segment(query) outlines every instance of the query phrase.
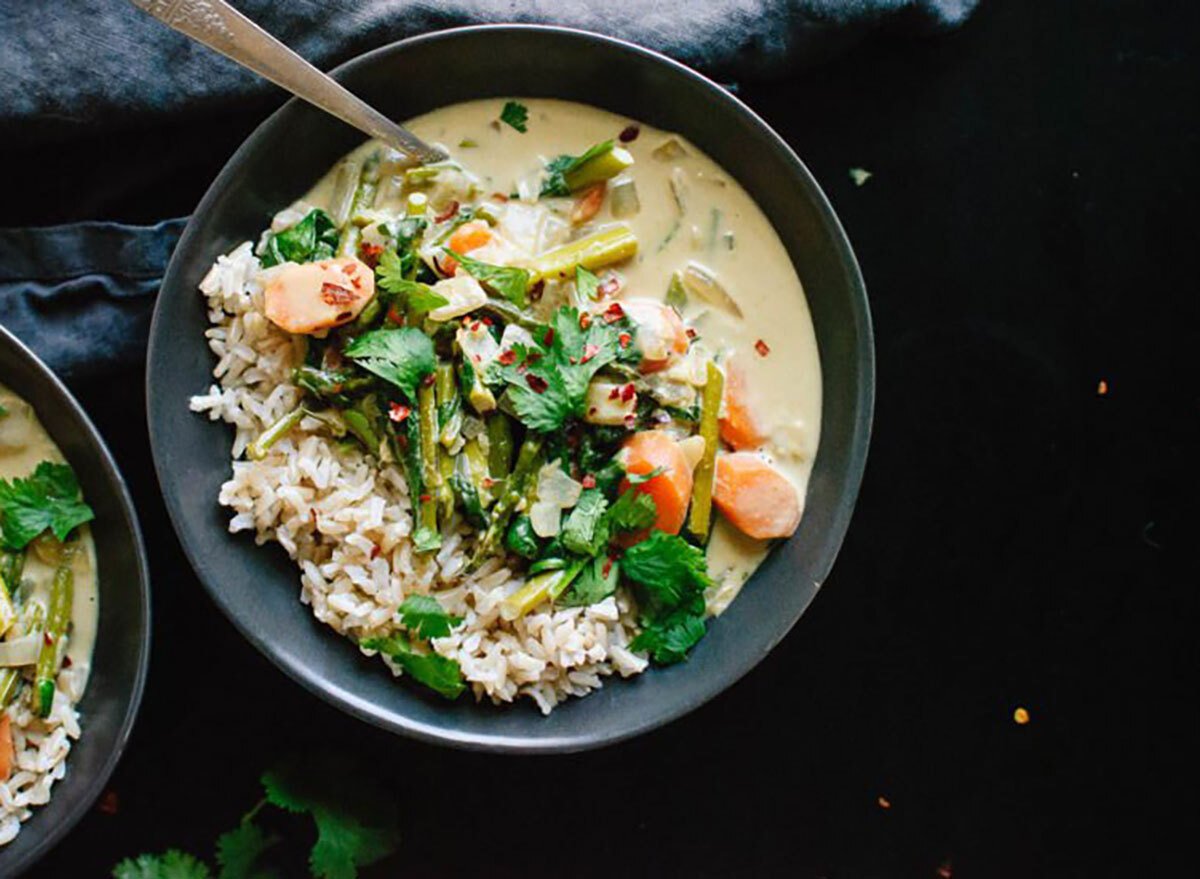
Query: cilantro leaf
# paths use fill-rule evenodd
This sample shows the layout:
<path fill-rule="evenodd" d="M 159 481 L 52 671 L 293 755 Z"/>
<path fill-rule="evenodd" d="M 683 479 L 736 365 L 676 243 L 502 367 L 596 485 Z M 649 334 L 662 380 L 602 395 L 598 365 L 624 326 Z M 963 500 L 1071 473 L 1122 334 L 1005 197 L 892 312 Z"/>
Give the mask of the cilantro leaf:
<path fill-rule="evenodd" d="M 627 473 L 625 477 L 626 481 L 631 485 L 639 485 L 647 482 L 667 472 L 668 468 L 662 466 L 658 466 L 645 473 Z"/>
<path fill-rule="evenodd" d="M 619 576 L 619 563 L 602 553 L 584 567 L 579 576 L 574 580 L 569 588 L 555 603 L 565 607 L 585 606 L 597 603 L 615 592 Z"/>
<path fill-rule="evenodd" d="M 417 386 L 424 378 L 434 372 L 435 358 L 433 343 L 423 332 L 415 328 L 405 327 L 396 329 L 378 329 L 367 332 L 357 338 L 345 348 L 344 354 L 365 369 L 399 387 L 411 402 L 415 403 Z"/>
<path fill-rule="evenodd" d="M 413 534 L 413 547 L 416 552 L 421 553 L 429 552 L 442 546 L 440 532 L 424 525 L 420 525 Z"/>
<path fill-rule="evenodd" d="M 582 555 L 595 556 L 608 541 L 608 529 L 602 524 L 605 511 L 608 507 L 608 502 L 601 491 L 594 487 L 583 491 L 563 526 L 561 537 L 562 545 L 570 551 Z"/>
<path fill-rule="evenodd" d="M 622 568 L 626 578 L 637 584 L 656 606 L 672 609 L 683 606 L 694 607 L 696 598 L 700 599 L 700 611 L 704 610 L 702 591 L 711 585 L 704 552 L 676 536 L 655 529 L 646 539 L 626 550 L 622 558 Z"/>
<path fill-rule="evenodd" d="M 597 276 L 586 268 L 580 263 L 576 268 L 575 282 L 577 291 L 581 299 L 585 298 L 593 300 L 597 300 L 599 297 L 598 289 L 599 285 L 599 280 Z"/>
<path fill-rule="evenodd" d="M 0 418 L 7 417 L 10 413 L 8 408 L 2 404 L 0 404 Z"/>
<path fill-rule="evenodd" d="M 419 637 L 424 639 L 444 637 L 450 634 L 451 630 L 462 622 L 461 618 L 446 613 L 434 597 L 416 594 L 407 596 L 398 608 L 402 624 Z"/>
<path fill-rule="evenodd" d="M 612 139 L 594 145 L 579 156 L 573 156 L 565 154 L 559 155 L 546 164 L 547 178 L 543 181 L 540 191 L 540 196 L 567 196 L 571 195 L 571 189 L 567 182 L 566 176 L 591 159 L 611 149 L 613 145 Z"/>
<path fill-rule="evenodd" d="M 530 429 L 541 432 L 557 432 L 568 419 L 583 417 L 588 384 L 599 369 L 617 358 L 620 329 L 601 320 L 591 320 L 586 329 L 579 326 L 579 311 L 566 305 L 557 311 L 549 331 L 531 346 L 513 346 L 515 358 L 511 364 L 499 366 L 499 374 L 509 385 L 507 393 L 517 417 Z"/>
<path fill-rule="evenodd" d="M 331 216 L 321 209 L 313 209 L 295 224 L 268 237 L 260 262 L 263 267 L 269 267 L 285 262 L 303 263 L 334 257 L 339 239 L 338 229 Z"/>
<path fill-rule="evenodd" d="M 686 659 L 687 651 L 701 639 L 706 631 L 703 615 L 684 610 L 670 614 L 661 620 L 650 622 L 629 644 L 630 649 L 636 651 L 647 651 L 659 664 L 672 664 Z"/>
<path fill-rule="evenodd" d="M 309 862 L 313 875 L 325 879 L 355 879 L 358 867 L 374 863 L 394 852 L 398 841 L 394 800 L 385 792 L 371 787 L 366 768 L 331 764 L 314 772 L 309 762 L 289 764 L 264 774 L 262 780 L 267 800 L 283 810 L 298 814 L 309 813 L 316 824 L 317 838 Z M 353 779 L 353 785 L 347 785 L 347 779 Z"/>
<path fill-rule="evenodd" d="M 134 859 L 125 859 L 114 868 L 112 873 L 113 879 L 211 879 L 211 873 L 207 865 L 188 854 L 175 850 L 171 850 L 159 855 L 142 855 Z"/>
<path fill-rule="evenodd" d="M 0 478 L 0 541 L 9 549 L 20 549 L 49 528 L 61 542 L 75 527 L 93 519 L 94 513 L 90 506 L 82 500 L 79 484 L 70 465 L 42 461 L 37 466 L 32 475 L 26 478 L 15 478 L 10 482 Z"/>
<path fill-rule="evenodd" d="M 657 519 L 657 508 L 652 496 L 647 493 L 627 490 L 618 499 L 611 509 L 609 516 L 613 529 L 620 531 L 635 531 L 650 527 Z"/>
<path fill-rule="evenodd" d="M 399 258 L 394 251 L 385 251 L 376 269 L 378 286 L 384 291 L 401 296 L 408 307 L 418 311 L 427 311 L 448 304 L 448 299 L 435 291 L 428 285 L 408 279 Z"/>
<path fill-rule="evenodd" d="M 527 129 L 528 109 L 523 105 L 518 102 L 509 100 L 505 103 L 499 117 L 501 121 L 509 125 L 519 132 L 526 133 Z"/>
<path fill-rule="evenodd" d="M 528 270 L 515 267 L 496 266 L 467 257 L 450 248 L 442 248 L 446 253 L 455 259 L 466 272 L 486 287 L 519 307 L 523 308 L 528 304 L 527 292 L 530 282 L 531 276 Z"/>
<path fill-rule="evenodd" d="M 220 866 L 219 879 L 272 879 L 278 875 L 276 871 L 268 869 L 255 869 L 256 864 L 264 853 L 280 841 L 279 836 L 269 835 L 247 818 L 244 818 L 238 827 L 220 835 L 217 840 L 217 861 Z"/>
<path fill-rule="evenodd" d="M 422 653 L 415 651 L 408 638 L 401 634 L 393 634 L 385 637 L 368 639 L 361 642 L 361 646 L 379 651 L 386 654 L 416 680 L 448 699 L 456 699 L 466 687 L 461 670 L 456 660 L 450 659 L 434 652 Z"/>

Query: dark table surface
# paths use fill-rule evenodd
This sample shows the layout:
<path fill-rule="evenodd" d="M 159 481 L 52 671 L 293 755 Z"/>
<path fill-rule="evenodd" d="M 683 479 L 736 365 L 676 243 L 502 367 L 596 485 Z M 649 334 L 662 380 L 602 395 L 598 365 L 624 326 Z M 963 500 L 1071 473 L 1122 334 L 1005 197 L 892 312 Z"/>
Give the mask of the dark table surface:
<path fill-rule="evenodd" d="M 1184 574 L 1185 508 L 1195 507 L 1197 262 L 1196 223 L 1200 7 L 1190 3 L 990 1 L 961 33 L 934 42 L 874 42 L 781 84 L 741 84 L 741 96 L 793 145 L 825 187 L 855 244 L 870 291 L 878 338 L 879 396 L 874 443 L 858 510 L 839 562 L 817 600 L 786 641 L 730 692 L 670 727 L 612 749 L 553 759 L 464 754 L 392 737 L 341 715 L 274 670 L 215 609 L 185 564 L 159 498 L 144 430 L 141 374 L 74 386 L 113 448 L 137 499 L 154 570 L 155 640 L 147 694 L 130 748 L 112 780 L 107 810 L 94 809 L 35 873 L 42 876 L 102 876 L 122 856 L 176 846 L 203 854 L 257 797 L 257 775 L 287 749 L 365 754 L 403 801 L 401 857 L 365 875 L 779 875 L 839 877 L 1153 876 L 1180 857 L 1194 802 L 1190 751 L 1200 729 L 1187 675 L 1196 659 L 1197 577 Z M 196 128 L 158 126 L 37 152 L 57 174 L 7 183 L 6 224 L 104 217 L 139 222 L 187 213 L 236 145 L 272 105 L 232 107 Z M 141 169 L 139 186 L 114 173 L 134 160 Z M 860 188 L 847 175 L 856 165 L 874 173 Z"/>

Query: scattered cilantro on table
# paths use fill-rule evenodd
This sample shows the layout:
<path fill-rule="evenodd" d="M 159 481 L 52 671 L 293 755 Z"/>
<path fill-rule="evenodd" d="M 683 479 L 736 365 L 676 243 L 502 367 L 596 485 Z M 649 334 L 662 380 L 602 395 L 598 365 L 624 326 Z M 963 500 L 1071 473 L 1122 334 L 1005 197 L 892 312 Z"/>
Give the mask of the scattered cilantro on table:
<path fill-rule="evenodd" d="M 208 864 L 190 854 L 173 849 L 157 855 L 145 854 L 119 862 L 112 871 L 112 879 L 214 879 L 279 879 L 280 871 L 263 863 L 266 856 L 282 842 L 281 836 L 265 831 L 256 819 L 268 805 L 286 813 L 311 816 L 318 834 L 308 857 L 309 873 L 316 879 L 356 879 L 359 867 L 375 864 L 395 852 L 398 842 L 397 811 L 390 793 L 372 781 L 368 771 L 345 761 L 307 759 L 291 761 L 263 774 L 261 781 L 266 796 L 242 817 L 238 827 L 221 835 L 217 841 L 216 860 L 220 870 L 215 875 Z"/>
<path fill-rule="evenodd" d="M 0 542 L 9 549 L 21 549 L 47 529 L 51 530 L 58 540 L 63 541 L 74 528 L 93 519 L 94 513 L 90 506 L 82 499 L 80 486 L 70 465 L 42 461 L 28 478 L 0 479 Z"/>
<path fill-rule="evenodd" d="M 505 103 L 500 114 L 500 120 L 521 133 L 527 133 L 528 108 L 518 102 L 509 100 Z"/>

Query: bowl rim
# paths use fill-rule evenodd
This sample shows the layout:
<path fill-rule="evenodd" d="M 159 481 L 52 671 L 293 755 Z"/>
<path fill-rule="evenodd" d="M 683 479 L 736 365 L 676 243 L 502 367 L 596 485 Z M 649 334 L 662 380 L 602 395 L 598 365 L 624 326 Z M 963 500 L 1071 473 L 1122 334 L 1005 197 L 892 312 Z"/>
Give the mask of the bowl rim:
<path fill-rule="evenodd" d="M 828 562 L 815 579 L 816 587 L 825 580 L 842 546 L 860 492 L 872 432 L 875 395 L 875 346 L 871 314 L 861 270 L 847 235 L 821 186 L 789 144 L 751 108 L 718 82 L 657 51 L 626 40 L 568 26 L 526 23 L 488 23 L 449 28 L 406 37 L 358 54 L 327 71 L 335 80 L 384 56 L 422 44 L 449 41 L 480 32 L 538 32 L 605 44 L 620 51 L 641 55 L 700 85 L 710 96 L 749 120 L 781 156 L 805 187 L 822 222 L 829 228 L 838 261 L 849 277 L 851 298 L 861 340 L 855 355 L 861 378 L 854 401 L 853 440 L 845 468 L 844 490 L 834 512 Z M 260 635 L 233 610 L 223 593 L 197 574 L 206 592 L 240 633 L 287 676 L 330 705 L 372 725 L 428 743 L 475 751 L 518 754 L 568 753 L 605 747 L 650 732 L 701 707 L 747 674 L 788 634 L 803 614 L 802 609 L 775 641 L 764 643 L 757 657 L 725 684 L 692 701 L 611 734 L 565 736 L 532 740 L 508 734 L 486 734 L 457 730 L 394 714 L 381 716 L 375 704 L 328 681 Z M 226 162 L 200 200 L 178 242 L 160 288 L 165 291 L 180 285 L 181 258 L 198 234 L 194 218 L 207 212 L 245 157 L 255 149 L 258 139 L 303 100 L 293 96 L 258 124 Z M 154 370 L 146 369 L 147 421 L 156 474 L 163 485 L 167 469 L 154 414 Z M 164 492 L 164 502 L 182 547 L 195 572 L 202 568 L 194 548 L 184 539 L 183 516 L 176 499 Z M 161 335 L 162 310 L 156 302 L 149 332 L 147 364 L 153 364 Z"/>
<path fill-rule="evenodd" d="M 149 669 L 152 632 L 152 611 L 148 557 L 134 503 L 127 485 L 104 439 L 82 406 L 60 378 L 22 341 L 6 327 L 0 324 L 0 345 L 9 347 L 26 366 L 50 384 L 61 401 L 65 402 L 73 419 L 82 425 L 86 438 L 97 454 L 104 478 L 113 488 L 135 551 L 141 621 L 135 674 L 132 681 L 129 700 L 116 735 L 115 743 L 106 756 L 100 770 L 91 777 L 82 789 L 82 795 L 62 820 L 44 830 L 32 847 L 10 865 L 15 876 L 28 869 L 60 842 L 84 816 L 104 789 L 129 743 L 142 702 Z M 22 833 L 30 832 L 29 822 L 37 821 L 38 814 L 36 810 L 27 822 L 23 822 Z M 87 726 L 84 718 L 82 735 L 86 735 Z M 0 862 L 5 850 L 0 847 Z"/>

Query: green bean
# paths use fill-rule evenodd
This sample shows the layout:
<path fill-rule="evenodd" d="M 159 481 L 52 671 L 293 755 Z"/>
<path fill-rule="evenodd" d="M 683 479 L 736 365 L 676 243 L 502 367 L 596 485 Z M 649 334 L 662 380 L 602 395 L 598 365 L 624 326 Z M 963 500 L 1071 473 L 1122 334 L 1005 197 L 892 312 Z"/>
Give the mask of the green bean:
<path fill-rule="evenodd" d="M 418 389 L 419 439 L 421 474 L 423 491 L 419 497 L 418 551 L 427 551 L 440 546 L 440 535 L 438 525 L 438 496 L 441 485 L 441 476 L 438 464 L 438 431 L 435 388 L 431 385 L 423 382 Z"/>
<path fill-rule="evenodd" d="M 52 587 L 43 644 L 36 664 L 35 687 L 38 714 L 42 717 L 48 717 L 52 706 L 55 689 L 55 681 L 65 649 L 70 621 L 73 601 L 74 576 L 71 567 L 62 566 L 55 571 Z"/>
<path fill-rule="evenodd" d="M 485 559 L 499 550 L 507 530 L 508 524 L 516 507 L 520 502 L 530 480 L 535 478 L 541 462 L 542 438 L 530 433 L 521 446 L 516 465 L 501 494 L 491 512 L 491 521 L 476 547 L 467 570 L 473 570 L 479 567 Z"/>
<path fill-rule="evenodd" d="M 21 610 L 21 615 L 13 632 L 14 637 L 21 637 L 41 629 L 45 619 L 45 608 L 38 600 L 29 600 Z M 0 712 L 12 703 L 20 687 L 22 680 L 20 668 L 6 668 L 0 671 Z"/>
<path fill-rule="evenodd" d="M 298 406 L 280 418 L 270 426 L 255 440 L 247 447 L 247 454 L 251 459 L 260 460 L 265 457 L 272 446 L 300 423 L 305 413 L 304 406 Z"/>
<path fill-rule="evenodd" d="M 0 579 L 0 636 L 7 632 L 17 621 L 17 611 L 13 601 L 13 594 L 15 590 L 10 590 L 7 580 Z"/>
<path fill-rule="evenodd" d="M 490 494 L 482 482 L 480 474 L 472 463 L 471 457 L 466 450 L 473 447 L 482 457 L 477 445 L 473 439 L 464 448 L 464 452 L 455 458 L 450 482 L 459 501 L 468 522 L 476 528 L 486 528 L 488 521 L 485 499 Z"/>
<path fill-rule="evenodd" d="M 368 330 L 374 325 L 382 313 L 382 304 L 377 291 L 350 326 L 351 334 L 359 334 Z"/>
<path fill-rule="evenodd" d="M 687 524 L 689 532 L 703 545 L 707 540 L 711 521 L 712 499 L 715 468 L 715 460 L 718 444 L 719 430 L 718 417 L 723 393 L 724 377 L 719 368 L 710 361 L 707 365 L 707 379 L 702 396 L 702 408 L 699 431 L 705 442 L 704 452 L 694 471 L 693 494 Z"/>
<path fill-rule="evenodd" d="M 491 477 L 498 480 L 505 479 L 511 472 L 514 440 L 511 419 L 503 413 L 497 412 L 486 418 L 486 426 L 488 441 L 488 469 Z"/>
<path fill-rule="evenodd" d="M 302 365 L 293 371 L 293 383 L 316 396 L 326 398 L 340 397 L 370 388 L 376 383 L 373 376 L 344 371 L 327 370 L 309 365 Z"/>
<path fill-rule="evenodd" d="M 618 224 L 602 231 L 543 253 L 532 260 L 528 267 L 531 273 L 530 283 L 553 278 L 566 279 L 573 276 L 578 265 L 583 265 L 586 269 L 591 270 L 627 259 L 635 255 L 638 249 L 638 240 L 630 228 L 623 224 Z"/>
<path fill-rule="evenodd" d="M 478 311 L 488 312 L 500 318 L 507 323 L 513 323 L 526 329 L 539 338 L 546 332 L 547 325 L 537 320 L 507 301 L 494 298 L 490 298 L 478 307 Z"/>
<path fill-rule="evenodd" d="M 490 475 L 489 462 L 478 440 L 473 438 L 464 445 L 462 453 L 466 463 L 472 482 L 480 496 L 481 503 L 485 508 L 491 505 L 495 498 L 495 487 L 496 483 Z"/>

